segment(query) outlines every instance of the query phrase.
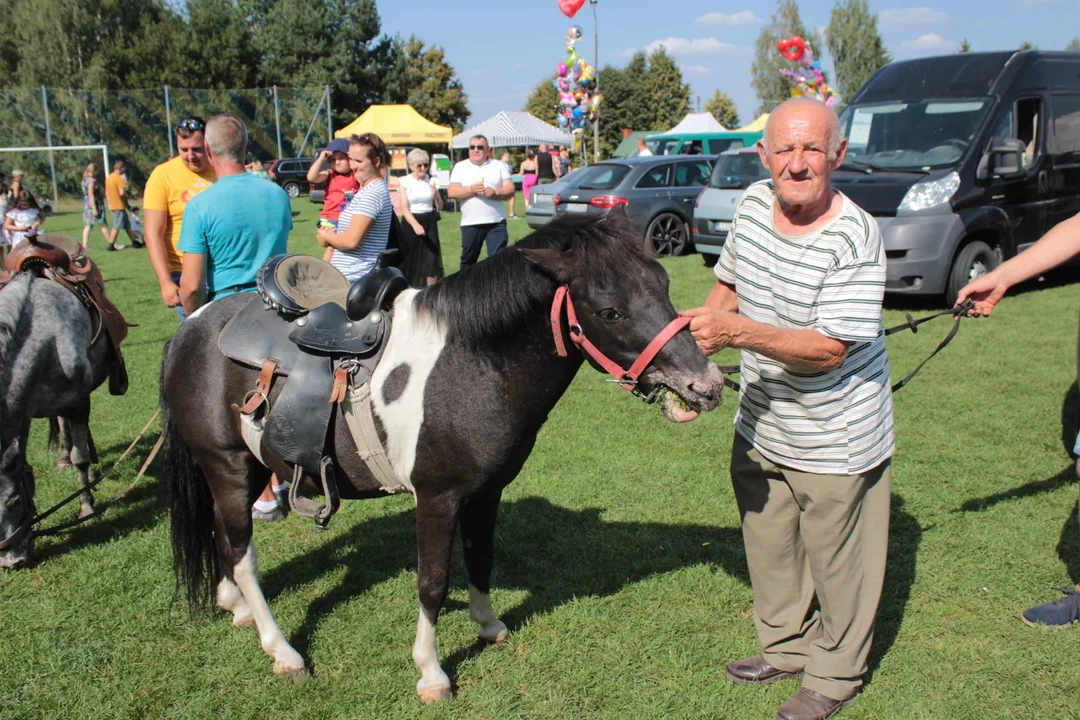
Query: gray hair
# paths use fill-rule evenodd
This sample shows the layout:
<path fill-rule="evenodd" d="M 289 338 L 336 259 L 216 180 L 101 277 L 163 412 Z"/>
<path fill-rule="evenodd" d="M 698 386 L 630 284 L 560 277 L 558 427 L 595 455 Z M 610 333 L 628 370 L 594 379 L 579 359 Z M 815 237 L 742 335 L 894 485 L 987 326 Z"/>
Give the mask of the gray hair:
<path fill-rule="evenodd" d="M 248 135 L 244 123 L 237 117 L 231 114 L 225 113 L 212 117 L 205 127 L 205 141 L 213 156 L 219 160 L 230 160 L 242 163 L 247 153 L 248 143 Z"/>
<path fill-rule="evenodd" d="M 770 137 L 774 119 L 786 108 L 819 107 L 827 111 L 828 118 L 828 125 L 826 141 L 827 159 L 831 162 L 837 159 L 843 138 L 841 132 L 840 120 L 837 114 L 820 101 L 812 98 L 803 97 L 786 100 L 774 109 L 767 119 L 761 143 L 768 153 L 768 141 Z"/>
<path fill-rule="evenodd" d="M 411 170 L 417 163 L 426 163 L 430 165 L 430 155 L 425 151 L 418 148 L 414 148 L 408 152 L 406 157 L 407 165 Z"/>

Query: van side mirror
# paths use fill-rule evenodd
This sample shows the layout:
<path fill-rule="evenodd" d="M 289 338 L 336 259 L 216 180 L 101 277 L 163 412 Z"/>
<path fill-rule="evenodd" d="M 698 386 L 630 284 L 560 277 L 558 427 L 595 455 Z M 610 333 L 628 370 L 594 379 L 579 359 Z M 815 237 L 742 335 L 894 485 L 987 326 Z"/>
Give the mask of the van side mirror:
<path fill-rule="evenodd" d="M 1013 178 L 1022 176 L 1025 171 L 1022 164 L 1022 159 L 1026 149 L 1025 144 L 1020 139 L 1008 138 L 999 141 L 989 149 L 991 173 L 993 177 L 1004 178 Z"/>

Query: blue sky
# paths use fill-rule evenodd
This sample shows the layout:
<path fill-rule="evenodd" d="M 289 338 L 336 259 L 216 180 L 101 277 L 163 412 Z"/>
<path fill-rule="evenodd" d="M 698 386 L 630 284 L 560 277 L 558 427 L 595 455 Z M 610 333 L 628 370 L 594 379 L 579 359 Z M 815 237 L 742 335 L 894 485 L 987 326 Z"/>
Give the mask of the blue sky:
<path fill-rule="evenodd" d="M 571 24 L 581 25 L 585 36 L 577 51 L 592 61 L 594 16 L 588 3 L 569 21 L 558 9 L 557 0 L 470 0 L 466 2 L 419 0 L 408 2 L 378 2 L 384 33 L 416 34 L 427 42 L 442 45 L 467 90 L 473 122 L 502 110 L 521 110 L 530 89 L 552 72 L 565 53 L 565 34 Z M 776 8 L 774 2 L 699 0 L 599 0 L 596 9 L 599 26 L 600 64 L 623 65 L 634 49 L 649 49 L 662 42 L 682 66 L 685 80 L 691 84 L 693 102 L 700 95 L 702 106 L 717 88 L 734 97 L 742 122 L 749 122 L 758 103 L 749 78 L 755 38 Z M 894 2 L 871 0 L 870 9 L 879 14 L 879 30 L 895 60 L 953 52 L 963 38 L 967 38 L 975 51 L 1017 48 L 1026 39 L 1045 49 L 1061 49 L 1080 32 L 1080 0 L 898 0 Z M 806 27 L 822 28 L 828 24 L 833 0 L 803 0 L 799 8 Z M 832 69 L 827 53 L 820 53 L 826 70 Z"/>

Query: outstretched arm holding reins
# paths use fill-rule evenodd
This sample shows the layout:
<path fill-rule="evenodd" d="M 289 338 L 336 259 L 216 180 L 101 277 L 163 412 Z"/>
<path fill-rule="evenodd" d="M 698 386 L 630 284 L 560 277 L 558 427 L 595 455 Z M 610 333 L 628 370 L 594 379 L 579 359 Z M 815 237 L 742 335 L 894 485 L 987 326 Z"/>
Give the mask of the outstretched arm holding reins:
<path fill-rule="evenodd" d="M 1062 264 L 1080 252 L 1080 213 L 1058 224 L 1031 247 L 1003 264 L 991 272 L 973 281 L 959 291 L 957 301 L 958 305 L 970 298 L 976 305 L 967 314 L 972 317 L 989 316 L 996 305 L 1004 296 L 1010 287 L 1039 275 Z"/>

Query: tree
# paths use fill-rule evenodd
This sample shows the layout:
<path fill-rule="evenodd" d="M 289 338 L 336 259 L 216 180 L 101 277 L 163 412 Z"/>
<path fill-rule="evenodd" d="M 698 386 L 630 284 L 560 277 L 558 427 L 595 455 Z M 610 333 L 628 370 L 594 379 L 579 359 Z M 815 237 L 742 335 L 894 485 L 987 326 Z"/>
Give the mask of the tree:
<path fill-rule="evenodd" d="M 971 45 L 966 38 L 961 41 L 956 52 L 961 53 L 966 53 L 971 51 Z"/>
<path fill-rule="evenodd" d="M 637 131 L 658 129 L 651 125 L 653 118 L 649 109 L 650 99 L 643 80 L 647 70 L 647 59 L 644 52 L 636 52 L 624 68 L 604 67 L 600 72 L 600 89 L 603 99 L 600 109 L 600 149 L 602 157 L 610 157 L 623 138 L 623 128 Z"/>
<path fill-rule="evenodd" d="M 557 121 L 556 109 L 559 103 L 559 92 L 552 83 L 553 77 L 542 80 L 531 92 L 523 109 L 544 122 L 555 125 Z"/>
<path fill-rule="evenodd" d="M 717 89 L 711 99 L 706 103 L 705 111 L 712 115 L 718 122 L 726 128 L 731 129 L 739 127 L 739 120 L 737 110 L 734 102 L 730 96 L 718 90 Z"/>
<path fill-rule="evenodd" d="M 1065 48 L 1066 51 L 1080 51 L 1080 37 L 1073 37 L 1070 41 Z"/>
<path fill-rule="evenodd" d="M 357 113 L 381 99 L 384 79 L 393 65 L 393 41 L 379 35 L 381 26 L 374 0 L 278 0 L 266 11 L 264 23 L 256 31 L 256 43 L 264 52 L 259 74 L 262 84 L 301 87 L 328 85 L 331 89 L 335 123 L 344 124 L 354 119 Z"/>
<path fill-rule="evenodd" d="M 426 118 L 438 124 L 452 127 L 456 132 L 462 130 L 469 116 L 466 96 L 461 82 L 455 75 L 454 68 L 446 62 L 444 50 L 440 47 L 425 47 L 425 43 L 413 35 L 406 41 L 398 37 L 393 42 L 393 66 L 385 79 L 383 98 L 385 102 L 410 105 Z"/>
<path fill-rule="evenodd" d="M 690 105 L 690 87 L 683 80 L 682 74 L 674 60 L 666 51 L 663 46 L 658 46 L 648 58 L 648 67 L 643 80 L 643 85 L 649 99 L 648 106 L 650 124 L 656 130 L 667 130 L 682 120 L 687 113 Z"/>
<path fill-rule="evenodd" d="M 869 11 L 867 0 L 837 0 L 832 10 L 826 37 L 828 49 L 834 61 L 835 78 L 839 95 L 850 98 L 878 69 L 888 64 L 891 60 L 877 27 L 877 16 Z"/>
<path fill-rule="evenodd" d="M 757 39 L 755 47 L 755 57 L 751 69 L 751 84 L 761 102 L 755 114 L 769 113 L 779 104 L 791 96 L 791 82 L 780 74 L 780 70 L 791 65 L 776 51 L 779 40 L 795 36 L 802 36 L 818 56 L 824 48 L 817 33 L 810 33 L 802 23 L 796 0 L 778 0 L 777 12 L 771 16 L 770 23 L 763 28 Z"/>
<path fill-rule="evenodd" d="M 1019 50 L 1023 51 L 1024 50 L 1037 50 L 1039 46 L 1029 41 L 1023 41 L 1019 47 Z"/>

